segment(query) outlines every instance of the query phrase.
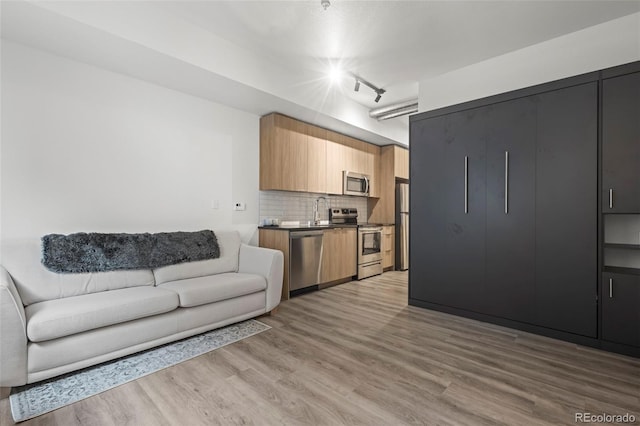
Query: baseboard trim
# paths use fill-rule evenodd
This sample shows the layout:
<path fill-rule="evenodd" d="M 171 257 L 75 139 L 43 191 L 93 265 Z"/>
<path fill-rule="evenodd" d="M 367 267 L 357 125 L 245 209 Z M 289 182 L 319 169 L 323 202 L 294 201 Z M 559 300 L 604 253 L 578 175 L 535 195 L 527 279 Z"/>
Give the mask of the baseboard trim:
<path fill-rule="evenodd" d="M 409 299 L 409 305 L 415 306 L 468 318 L 527 332 L 561 340 L 607 351 L 640 358 L 640 348 L 603 341 L 597 338 L 589 337 L 533 325 L 505 319 L 488 315 L 424 301 L 416 299 Z"/>

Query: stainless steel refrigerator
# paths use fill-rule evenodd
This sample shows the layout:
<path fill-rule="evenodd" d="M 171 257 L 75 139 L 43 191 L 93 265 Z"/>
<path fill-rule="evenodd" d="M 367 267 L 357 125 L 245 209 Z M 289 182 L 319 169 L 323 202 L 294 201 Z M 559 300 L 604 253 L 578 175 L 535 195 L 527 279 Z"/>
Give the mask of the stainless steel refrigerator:
<path fill-rule="evenodd" d="M 409 267 L 409 184 L 405 183 L 396 183 L 396 248 L 395 252 L 396 256 L 396 270 L 407 270 Z"/>

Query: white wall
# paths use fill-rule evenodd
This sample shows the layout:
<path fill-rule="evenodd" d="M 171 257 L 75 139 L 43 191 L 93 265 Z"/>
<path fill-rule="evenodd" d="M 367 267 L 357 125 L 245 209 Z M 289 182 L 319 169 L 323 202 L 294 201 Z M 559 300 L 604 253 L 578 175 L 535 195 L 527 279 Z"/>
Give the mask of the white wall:
<path fill-rule="evenodd" d="M 640 60 L 640 13 L 637 13 L 503 55 L 432 78 L 422 80 L 419 85 L 419 107 L 421 112 L 510 91 L 609 67 Z"/>
<path fill-rule="evenodd" d="M 261 55 L 218 36 L 165 7 L 158 7 L 158 2 L 120 1 L 25 2 L 15 1 L 2 3 L 2 33 L 5 38 L 138 78 L 261 115 L 276 111 L 359 138 L 383 145 L 397 142 L 408 144 L 407 122 L 403 120 L 389 120 L 382 122 L 370 119 L 367 108 L 329 88 L 326 79 L 326 69 L 290 68 L 268 55 Z"/>
<path fill-rule="evenodd" d="M 256 242 L 258 217 L 259 117 L 152 84 L 3 40 L 1 70 L 1 205 L 0 230 L 2 238 L 39 237 L 47 233 L 96 232 L 156 232 L 163 231 L 235 228 L 240 230 L 245 241 Z M 233 201 L 246 202 L 247 211 L 232 212 Z M 219 200 L 219 209 L 212 209 L 212 200 Z"/>

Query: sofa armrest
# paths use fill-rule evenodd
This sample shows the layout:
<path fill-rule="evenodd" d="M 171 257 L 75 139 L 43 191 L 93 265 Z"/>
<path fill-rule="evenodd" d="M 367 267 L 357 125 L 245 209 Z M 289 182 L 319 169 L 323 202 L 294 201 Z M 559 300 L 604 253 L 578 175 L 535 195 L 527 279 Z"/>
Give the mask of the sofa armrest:
<path fill-rule="evenodd" d="M 11 277 L 5 268 L 0 265 L 0 387 L 11 387 L 26 384 L 27 380 L 27 351 L 26 318 L 24 308 L 19 294 Z"/>
<path fill-rule="evenodd" d="M 283 280 L 284 266 L 284 257 L 282 251 L 242 244 L 240 249 L 239 262 L 239 272 L 244 273 L 251 273 L 263 276 L 267 279 L 266 300 L 266 313 L 275 308 L 280 303 Z"/>

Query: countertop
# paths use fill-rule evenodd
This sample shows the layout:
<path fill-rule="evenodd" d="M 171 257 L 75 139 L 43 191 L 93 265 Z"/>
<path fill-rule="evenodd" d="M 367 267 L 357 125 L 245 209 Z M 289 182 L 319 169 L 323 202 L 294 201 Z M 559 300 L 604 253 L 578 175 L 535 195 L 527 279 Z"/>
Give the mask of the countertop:
<path fill-rule="evenodd" d="M 319 230 L 339 228 L 344 228 L 348 227 L 353 228 L 357 228 L 358 225 L 348 224 L 332 224 L 330 225 L 322 225 L 300 226 L 296 227 L 288 226 L 259 226 L 258 229 L 276 230 L 285 231 L 298 231 L 315 230 Z"/>
<path fill-rule="evenodd" d="M 359 226 L 394 226 L 394 223 L 389 224 L 373 223 L 361 223 L 356 225 L 352 224 L 338 224 L 322 225 L 300 226 L 296 227 L 286 226 L 258 226 L 258 229 L 276 230 L 283 231 L 298 231 L 315 230 L 319 230 L 341 228 L 356 228 Z"/>

